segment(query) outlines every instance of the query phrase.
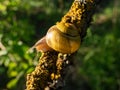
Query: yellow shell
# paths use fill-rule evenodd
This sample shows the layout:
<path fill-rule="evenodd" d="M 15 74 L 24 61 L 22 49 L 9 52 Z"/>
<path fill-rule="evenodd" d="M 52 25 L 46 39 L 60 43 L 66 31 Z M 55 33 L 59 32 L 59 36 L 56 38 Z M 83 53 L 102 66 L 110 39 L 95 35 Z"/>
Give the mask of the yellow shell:
<path fill-rule="evenodd" d="M 74 36 L 79 35 L 79 33 L 77 32 L 79 32 L 75 26 L 74 24 L 61 22 L 57 22 L 56 26 L 60 31 L 69 35 Z"/>
<path fill-rule="evenodd" d="M 74 52 L 78 50 L 80 45 L 81 40 L 80 39 L 80 35 L 78 33 L 77 34 L 75 30 L 73 30 L 73 28 L 69 31 L 71 32 L 67 31 L 67 29 L 70 30 L 67 28 L 62 27 L 58 28 L 58 27 L 60 27 L 55 25 L 51 27 L 48 31 L 46 35 L 46 41 L 49 47 L 50 47 L 57 51 L 63 53 L 65 53 L 69 54 Z M 65 32 L 67 32 L 67 33 L 61 32 L 60 28 L 61 30 L 61 28 L 64 29 Z M 71 34 L 72 30 L 73 32 L 73 37 Z"/>

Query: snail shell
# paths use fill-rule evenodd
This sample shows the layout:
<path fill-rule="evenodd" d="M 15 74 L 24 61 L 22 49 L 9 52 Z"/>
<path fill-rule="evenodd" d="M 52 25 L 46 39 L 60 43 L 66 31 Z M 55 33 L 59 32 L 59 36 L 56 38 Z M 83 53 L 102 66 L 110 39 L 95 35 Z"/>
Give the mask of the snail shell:
<path fill-rule="evenodd" d="M 77 29 L 73 24 L 68 23 L 64 24 L 66 23 L 57 23 L 57 25 L 52 26 L 48 31 L 46 35 L 46 41 L 48 45 L 48 46 L 57 51 L 62 53 L 66 53 L 69 54 L 74 52 L 78 50 L 80 45 L 81 39 L 80 41 L 80 36 Z"/>
<path fill-rule="evenodd" d="M 79 36 L 79 33 L 77 32 L 79 32 L 75 26 L 76 25 L 69 23 L 65 23 L 61 22 L 59 23 L 58 21 L 56 26 L 59 30 L 60 31 L 63 33 L 67 34 L 71 36 Z"/>

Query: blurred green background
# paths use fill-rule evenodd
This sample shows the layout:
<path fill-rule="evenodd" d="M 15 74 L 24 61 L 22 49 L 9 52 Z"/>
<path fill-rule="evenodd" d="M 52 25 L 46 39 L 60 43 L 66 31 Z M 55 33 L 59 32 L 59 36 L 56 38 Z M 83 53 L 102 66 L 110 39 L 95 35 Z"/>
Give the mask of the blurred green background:
<path fill-rule="evenodd" d="M 26 74 L 31 72 L 37 64 L 38 60 L 34 60 L 36 52 L 32 53 L 26 54 L 27 50 L 38 40 L 43 36 L 44 36 L 50 26 L 55 24 L 58 20 L 59 22 L 61 18 L 69 9 L 73 0 L 0 0 L 0 90 L 24 90 L 25 86 L 25 84 Z M 98 7 L 98 9 L 95 15 L 94 15 L 92 24 L 88 29 L 87 35 L 84 40 L 84 41 L 81 46 L 76 57 L 76 64 L 74 68 L 73 69 L 73 74 L 68 81 L 66 85 L 65 90 L 114 90 L 120 90 L 120 34 L 120 1 L 118 0 L 105 0 L 107 1 L 102 0 L 102 2 Z"/>

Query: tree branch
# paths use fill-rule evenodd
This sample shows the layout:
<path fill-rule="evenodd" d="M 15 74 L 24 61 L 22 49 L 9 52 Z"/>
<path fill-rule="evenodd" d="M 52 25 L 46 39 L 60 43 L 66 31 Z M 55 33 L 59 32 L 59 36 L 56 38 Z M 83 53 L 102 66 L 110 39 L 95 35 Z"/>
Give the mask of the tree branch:
<path fill-rule="evenodd" d="M 34 71 L 31 73 L 27 75 L 26 90 L 62 90 L 65 84 L 65 77 L 67 73 L 66 70 L 67 72 L 68 67 L 72 61 L 72 56 L 73 58 L 74 54 L 63 54 L 55 51 L 49 52 L 49 51 L 45 53 L 42 53 L 42 56 L 40 57 L 39 62 Z M 84 36 L 85 38 L 87 28 L 89 27 L 91 20 L 92 22 L 92 17 L 95 11 L 96 5 L 101 0 L 75 0 L 72 5 L 70 9 L 61 20 L 60 22 L 69 23 L 74 24 L 77 28 L 79 32 L 81 39 L 83 40 Z"/>

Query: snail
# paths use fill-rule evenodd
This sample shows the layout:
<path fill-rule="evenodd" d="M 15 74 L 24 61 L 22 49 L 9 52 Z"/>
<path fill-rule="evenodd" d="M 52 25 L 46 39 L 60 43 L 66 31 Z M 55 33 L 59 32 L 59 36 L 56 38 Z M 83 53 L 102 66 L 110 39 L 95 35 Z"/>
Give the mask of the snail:
<path fill-rule="evenodd" d="M 69 23 L 58 22 L 57 24 L 52 26 L 53 27 L 50 27 L 46 35 L 47 36 L 45 36 L 37 42 L 34 46 L 35 47 L 37 51 L 46 52 L 46 51 L 50 51 L 54 50 L 59 52 L 62 53 L 70 54 L 73 53 L 79 49 L 80 44 L 81 40 L 80 37 L 79 32 L 75 26 L 73 24 Z"/>

